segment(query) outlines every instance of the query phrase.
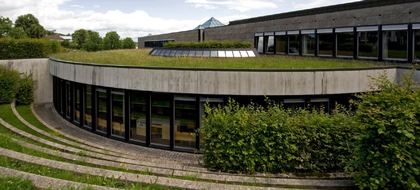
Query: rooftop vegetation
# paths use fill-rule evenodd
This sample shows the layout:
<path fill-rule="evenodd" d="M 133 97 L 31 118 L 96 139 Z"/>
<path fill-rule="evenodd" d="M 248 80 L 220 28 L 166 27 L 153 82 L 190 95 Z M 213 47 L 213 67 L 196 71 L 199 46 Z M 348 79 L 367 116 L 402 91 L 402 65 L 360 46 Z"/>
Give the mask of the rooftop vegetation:
<path fill-rule="evenodd" d="M 165 67 L 188 68 L 202 68 L 225 69 L 314 69 L 337 68 L 355 68 L 380 67 L 384 65 L 373 62 L 337 59 L 331 59 L 311 57 L 284 56 L 262 55 L 256 58 L 207 58 L 185 57 L 171 57 L 149 56 L 150 49 L 139 49 L 137 50 L 118 50 L 94 52 L 72 51 L 74 52 L 61 53 L 52 55 L 52 58 L 69 61 L 88 63 L 134 66 L 151 67 Z"/>

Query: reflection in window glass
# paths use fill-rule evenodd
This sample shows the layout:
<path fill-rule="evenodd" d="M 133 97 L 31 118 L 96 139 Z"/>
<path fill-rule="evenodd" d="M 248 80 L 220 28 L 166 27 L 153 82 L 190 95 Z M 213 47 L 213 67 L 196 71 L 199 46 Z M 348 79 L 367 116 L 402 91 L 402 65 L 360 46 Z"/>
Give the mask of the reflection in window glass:
<path fill-rule="evenodd" d="M 240 52 L 238 51 L 233 51 L 234 58 L 235 57 L 241 57 Z"/>
<path fill-rule="evenodd" d="M 65 112 L 67 118 L 70 118 L 71 110 L 71 87 L 69 82 L 66 82 L 65 89 L 66 87 L 65 92 L 65 101 L 66 107 L 65 105 L 66 110 L 66 114 Z"/>
<path fill-rule="evenodd" d="M 79 123 L 80 123 L 80 119 L 81 103 L 81 95 L 80 97 L 81 89 L 81 85 L 79 84 L 74 84 L 75 88 L 74 93 L 75 100 L 74 113 L 74 122 Z"/>
<path fill-rule="evenodd" d="M 256 57 L 255 53 L 252 51 L 247 51 L 249 57 Z"/>
<path fill-rule="evenodd" d="M 195 57 L 196 56 L 197 57 L 201 57 L 203 55 L 203 51 L 196 51 Z"/>
<path fill-rule="evenodd" d="M 181 52 L 183 53 L 180 55 L 184 56 L 188 56 L 189 52 L 190 51 L 185 50 Z"/>
<path fill-rule="evenodd" d="M 107 95 L 106 90 L 100 89 L 98 89 L 96 93 L 97 107 L 96 106 L 97 120 L 97 126 L 96 130 L 105 133 L 107 133 Z"/>
<path fill-rule="evenodd" d="M 248 57 L 247 51 L 240 51 L 241 57 Z"/>
<path fill-rule="evenodd" d="M 130 98 L 130 112 L 130 139 L 139 141 L 144 142 L 146 142 L 146 114 L 147 112 L 146 97 L 148 97 L 140 92 L 132 92 Z"/>
<path fill-rule="evenodd" d="M 226 51 L 226 57 L 233 57 L 233 52 L 231 51 Z"/>
<path fill-rule="evenodd" d="M 264 36 L 261 36 L 257 38 L 258 42 L 257 40 L 257 49 L 259 53 L 263 53 L 264 48 L 263 37 Z"/>
<path fill-rule="evenodd" d="M 267 39 L 266 49 L 266 53 L 274 53 L 274 36 L 268 36 Z"/>
<path fill-rule="evenodd" d="M 213 57 L 218 57 L 217 51 L 211 51 L 210 56 Z"/>
<path fill-rule="evenodd" d="M 287 37 L 286 35 L 282 35 L 280 36 L 276 36 L 276 53 L 279 54 L 284 54 L 286 53 L 287 41 Z"/>
<path fill-rule="evenodd" d="M 315 109 L 315 110 L 324 112 L 325 113 L 329 113 L 329 99 L 327 98 L 318 98 L 314 99 L 311 99 L 309 103 L 309 109 L 311 110 Z"/>
<path fill-rule="evenodd" d="M 299 35 L 297 34 L 295 35 L 289 35 L 289 54 L 291 54 L 296 55 L 300 53 L 300 42 Z"/>
<path fill-rule="evenodd" d="M 394 31 L 383 31 L 383 58 L 400 59 L 407 59 L 407 46 L 408 48 L 407 39 L 407 31 L 405 30 L 398 30 Z"/>
<path fill-rule="evenodd" d="M 160 94 L 153 94 L 152 96 L 151 125 L 151 143 L 161 145 L 169 146 L 170 140 L 170 120 L 171 116 L 170 103 L 171 97 L 170 95 Z"/>
<path fill-rule="evenodd" d="M 358 56 L 361 57 L 377 58 L 378 56 L 378 31 L 364 31 L 362 32 L 358 32 Z"/>
<path fill-rule="evenodd" d="M 222 98 L 200 98 L 200 109 L 199 114 L 200 112 L 200 118 L 204 118 L 206 115 L 205 110 L 205 106 L 207 105 L 211 108 L 217 108 L 218 106 L 222 106 L 224 101 L 223 100 Z M 200 140 L 199 144 L 200 150 L 204 150 L 205 149 L 204 140 L 205 142 L 205 137 L 204 135 L 200 135 L 199 141 Z"/>
<path fill-rule="evenodd" d="M 305 107 L 305 100 L 303 99 L 285 99 L 284 102 L 284 108 L 287 110 L 292 110 L 290 111 L 295 112 L 299 110 L 300 109 L 304 109 Z"/>
<path fill-rule="evenodd" d="M 195 56 L 196 52 L 197 51 L 189 51 L 188 57 L 189 56 Z"/>
<path fill-rule="evenodd" d="M 353 56 L 354 48 L 354 37 L 353 32 L 344 32 L 342 33 L 337 33 L 337 56 L 346 57 L 351 57 Z"/>
<path fill-rule="evenodd" d="M 123 92 L 113 92 L 112 95 L 112 117 L 111 134 L 117 136 L 121 137 L 125 137 L 125 133 L 124 114 L 124 96 Z"/>
<path fill-rule="evenodd" d="M 331 33 L 320 33 L 322 34 L 318 34 L 319 38 L 319 55 L 322 56 L 332 56 L 333 50 L 333 34 Z"/>
<path fill-rule="evenodd" d="M 414 49 L 415 51 L 414 56 L 415 60 L 419 61 L 420 59 L 420 30 L 415 30 L 414 33 L 415 37 L 414 38 Z"/>
<path fill-rule="evenodd" d="M 84 126 L 91 128 L 92 126 L 92 100 L 92 89 L 91 85 L 86 85 L 85 101 L 84 120 Z"/>
<path fill-rule="evenodd" d="M 195 149 L 196 143 L 196 138 L 195 134 L 196 122 L 197 114 L 196 101 L 195 97 L 181 97 L 175 99 L 175 128 L 174 132 L 175 138 L 175 146 L 179 147 L 190 148 Z"/>
<path fill-rule="evenodd" d="M 210 51 L 204 51 L 203 53 L 203 57 L 209 57 L 210 55 Z"/>
<path fill-rule="evenodd" d="M 302 35 L 303 39 L 303 48 L 302 46 L 303 52 L 301 52 L 305 55 L 315 55 L 315 48 L 316 50 L 315 41 L 315 34 L 313 33 L 309 34 L 304 34 Z"/>

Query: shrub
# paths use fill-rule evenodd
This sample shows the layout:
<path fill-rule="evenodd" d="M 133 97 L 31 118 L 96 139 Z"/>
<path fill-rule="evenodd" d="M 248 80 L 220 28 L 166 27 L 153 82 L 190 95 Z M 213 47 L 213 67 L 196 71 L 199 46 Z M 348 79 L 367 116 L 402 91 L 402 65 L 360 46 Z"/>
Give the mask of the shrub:
<path fill-rule="evenodd" d="M 163 47 L 168 48 L 249 48 L 251 47 L 251 43 L 249 42 L 229 41 L 213 41 L 193 42 L 174 42 L 170 41 L 170 42 L 165 43 Z"/>
<path fill-rule="evenodd" d="M 56 53 L 60 52 L 61 48 L 59 42 L 47 40 L 48 39 L 20 39 L 4 38 L 0 38 L 0 59 L 10 59 L 33 58 L 37 58 L 48 57 L 48 55 L 52 53 Z"/>
<path fill-rule="evenodd" d="M 19 81 L 19 86 L 16 95 L 16 103 L 22 105 L 28 105 L 32 103 L 34 99 L 33 93 L 34 91 L 34 86 L 35 82 L 30 75 L 22 75 L 20 80 Z"/>
<path fill-rule="evenodd" d="M 19 83 L 18 83 L 20 73 L 15 70 L 9 69 L 4 66 L 0 65 L 0 87 L 1 85 L 0 92 L 0 103 L 9 103 L 13 102 L 16 93 L 18 88 Z"/>
<path fill-rule="evenodd" d="M 357 105 L 356 117 L 361 126 L 362 133 L 357 136 L 356 147 L 353 161 L 349 163 L 348 171 L 356 172 L 354 176 L 360 188 L 379 189 L 420 189 L 420 93 L 419 86 L 410 79 L 405 78 L 403 84 L 398 84 L 387 80 L 385 75 L 373 80 L 378 91 L 367 93 L 359 96 L 360 100 Z"/>
<path fill-rule="evenodd" d="M 251 104 L 247 106 L 242 106 L 231 99 L 225 107 L 211 108 L 206 106 L 205 111 L 207 115 L 202 124 L 201 130 L 204 141 L 204 166 L 217 170 L 249 173 L 258 172 L 295 172 L 299 173 L 310 172 L 328 172 L 343 171 L 346 159 L 352 152 L 351 144 L 352 138 L 357 132 L 354 121 L 349 113 L 343 109 L 335 111 L 331 114 L 316 111 L 300 110 L 293 112 L 289 110 L 284 110 L 281 105 L 270 103 L 267 108 Z"/>

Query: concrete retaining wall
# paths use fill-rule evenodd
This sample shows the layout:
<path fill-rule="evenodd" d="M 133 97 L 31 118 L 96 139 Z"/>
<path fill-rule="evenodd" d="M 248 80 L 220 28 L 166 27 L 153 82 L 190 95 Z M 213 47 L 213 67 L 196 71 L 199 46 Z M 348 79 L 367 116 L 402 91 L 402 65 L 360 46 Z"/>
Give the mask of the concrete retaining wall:
<path fill-rule="evenodd" d="M 109 66 L 63 62 L 50 60 L 50 74 L 66 80 L 107 87 L 145 91 L 196 94 L 233 95 L 314 95 L 340 94 L 355 93 L 370 91 L 369 87 L 370 77 L 378 76 L 385 72 L 389 79 L 395 80 L 397 75 L 397 68 L 377 69 L 343 70 L 307 70 L 297 71 L 289 70 L 255 71 L 233 70 L 166 69 L 161 69 Z"/>
<path fill-rule="evenodd" d="M 49 73 L 49 67 L 47 57 L 42 59 L 29 59 L 7 60 L 0 60 L 0 65 L 4 65 L 9 68 L 13 68 L 22 73 L 31 74 L 33 78 L 36 82 L 34 96 L 34 102 L 35 104 L 52 102 L 53 94 L 52 76 Z"/>

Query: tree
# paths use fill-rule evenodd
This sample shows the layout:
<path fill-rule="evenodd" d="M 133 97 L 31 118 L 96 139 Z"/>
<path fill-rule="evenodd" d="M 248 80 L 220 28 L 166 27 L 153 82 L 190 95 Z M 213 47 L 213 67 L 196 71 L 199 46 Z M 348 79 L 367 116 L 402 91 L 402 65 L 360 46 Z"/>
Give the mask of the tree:
<path fill-rule="evenodd" d="M 10 30 L 12 31 L 10 31 L 8 36 L 16 39 L 27 38 L 27 35 L 22 27 L 15 27 Z"/>
<path fill-rule="evenodd" d="M 87 30 L 87 37 L 86 41 L 83 45 L 83 49 L 85 49 L 87 51 L 97 51 L 102 50 L 103 44 L 102 40 L 103 41 L 98 32 L 93 31 L 89 30 L 88 32 Z"/>
<path fill-rule="evenodd" d="M 104 48 L 105 50 L 120 49 L 121 47 L 120 36 L 116 33 L 118 32 L 113 31 L 111 32 L 106 33 L 106 35 L 103 40 L 104 44 Z"/>
<path fill-rule="evenodd" d="M 72 38 L 75 43 L 76 43 L 76 47 L 79 49 L 80 49 L 84 46 L 83 45 L 86 41 L 88 34 L 88 32 L 84 29 L 78 29 L 80 30 L 76 30 L 72 35 Z"/>
<path fill-rule="evenodd" d="M 133 39 L 128 37 L 122 40 L 122 48 L 125 49 L 135 49 L 136 47 L 136 43 L 132 40 Z"/>
<path fill-rule="evenodd" d="M 25 14 L 27 15 L 23 15 L 19 16 L 15 22 L 15 27 L 22 27 L 28 37 L 33 38 L 41 38 L 45 36 L 46 32 L 46 31 L 42 25 L 40 25 L 39 21 L 36 17 L 31 14 Z"/>
<path fill-rule="evenodd" d="M 12 28 L 13 23 L 12 22 L 9 18 L 0 16 L 0 37 L 3 37 L 8 36 L 8 35 Z"/>

